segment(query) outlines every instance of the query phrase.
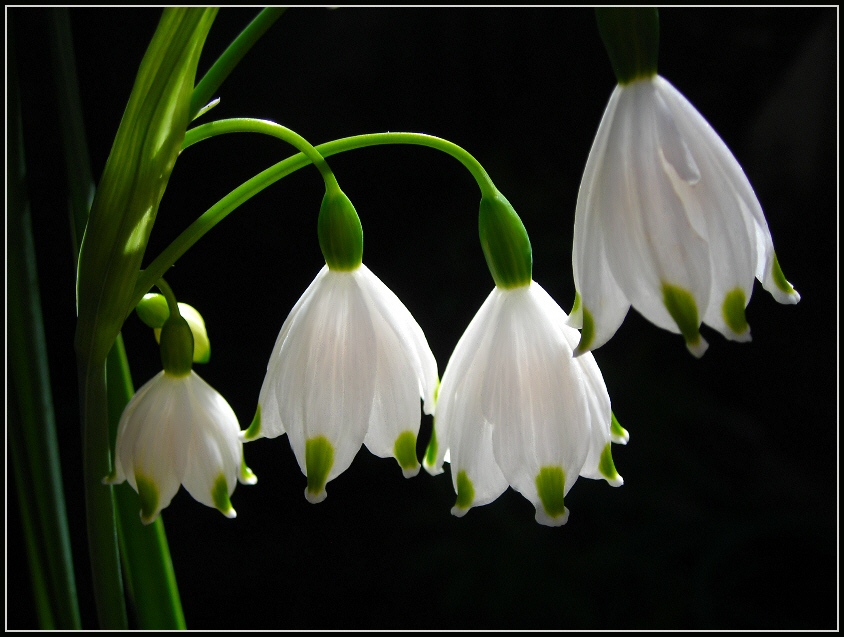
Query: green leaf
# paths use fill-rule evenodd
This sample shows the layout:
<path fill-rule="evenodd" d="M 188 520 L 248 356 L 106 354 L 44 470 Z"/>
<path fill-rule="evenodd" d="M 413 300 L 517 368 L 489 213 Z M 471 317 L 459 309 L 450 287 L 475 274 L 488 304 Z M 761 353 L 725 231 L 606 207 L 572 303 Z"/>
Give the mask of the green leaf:
<path fill-rule="evenodd" d="M 7 348 L 10 385 L 9 442 L 39 620 L 43 628 L 79 629 L 80 620 L 70 545 L 49 375 L 46 345 L 27 191 L 14 37 L 12 30 L 9 66 L 8 142 L 7 205 Z"/>

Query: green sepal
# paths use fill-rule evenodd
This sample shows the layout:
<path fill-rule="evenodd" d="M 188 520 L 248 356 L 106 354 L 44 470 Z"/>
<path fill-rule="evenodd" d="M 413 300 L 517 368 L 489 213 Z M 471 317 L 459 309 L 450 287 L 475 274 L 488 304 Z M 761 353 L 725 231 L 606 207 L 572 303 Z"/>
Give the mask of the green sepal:
<path fill-rule="evenodd" d="M 168 375 L 180 377 L 189 374 L 192 368 L 194 344 L 192 332 L 188 322 L 180 316 L 171 316 L 165 323 L 161 331 L 160 353 L 164 370 Z"/>
<path fill-rule="evenodd" d="M 479 219 L 479 236 L 488 267 L 496 285 L 501 288 L 508 289 L 529 285 L 532 279 L 532 251 L 530 241 L 524 225 L 512 206 L 502 194 L 497 192 L 491 196 L 484 196 L 480 202 Z"/>
<path fill-rule="evenodd" d="M 362 263 L 363 235 L 361 223 L 353 204 L 345 194 L 337 188 L 328 188 L 324 197 L 320 209 L 318 221 L 318 235 L 320 247 L 326 262 L 330 269 L 341 271 L 348 271 L 356 269 Z"/>
<path fill-rule="evenodd" d="M 595 10 L 600 33 L 619 84 L 624 85 L 639 79 L 649 78 L 657 75 L 657 67 L 659 40 L 659 23 L 658 10 L 654 8 L 637 7 L 617 8 L 602 7 Z"/>

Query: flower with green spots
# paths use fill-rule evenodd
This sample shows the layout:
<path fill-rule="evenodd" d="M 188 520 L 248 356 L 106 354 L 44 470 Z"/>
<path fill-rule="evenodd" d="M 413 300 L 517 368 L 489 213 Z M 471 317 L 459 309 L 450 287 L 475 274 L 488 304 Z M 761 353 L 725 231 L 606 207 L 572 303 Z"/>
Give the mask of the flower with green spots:
<path fill-rule="evenodd" d="M 618 329 L 631 305 L 646 318 L 663 329 L 682 334 L 690 351 L 699 358 L 708 346 L 698 330 L 703 322 L 735 341 L 750 341 L 750 330 L 744 315 L 756 277 L 779 303 L 794 304 L 801 298 L 781 272 L 765 217 L 749 181 L 729 149 L 698 111 L 666 80 L 654 72 L 617 85 L 606 108 L 585 167 L 576 205 L 573 256 L 573 270 L 577 294 L 568 324 L 583 330 L 576 354 L 593 350 L 608 341 Z"/>
<path fill-rule="evenodd" d="M 420 467 L 416 453 L 416 439 L 420 425 L 420 397 L 426 413 L 432 413 L 438 380 L 437 364 L 421 328 L 401 301 L 364 264 L 354 263 L 348 268 L 324 266 L 288 315 L 275 344 L 261 390 L 256 418 L 243 435 L 246 441 L 261 437 L 273 438 L 286 433 L 300 467 L 307 478 L 306 497 L 310 502 L 320 502 L 326 497 L 325 484 L 347 469 L 363 443 L 375 456 L 396 458 L 406 478 L 417 474 Z"/>
<path fill-rule="evenodd" d="M 615 487 L 624 483 L 613 465 L 610 442 L 626 444 L 628 436 L 612 415 L 610 399 L 600 371 L 591 353 L 572 358 L 579 332 L 565 324 L 567 315 L 539 284 L 531 280 L 528 284 L 507 288 L 495 286 L 459 341 L 445 371 L 439 391 L 432 439 L 425 457 L 425 468 L 430 474 L 439 474 L 445 461 L 451 462 L 452 480 L 457 497 L 451 513 L 462 517 L 470 508 L 493 502 L 509 485 L 526 497 L 536 507 L 536 521 L 547 526 L 562 526 L 569 516 L 563 499 L 579 476 L 606 480 Z"/>
<path fill-rule="evenodd" d="M 162 509 L 166 508 L 182 484 L 198 502 L 219 510 L 232 519 L 236 514 L 229 499 L 237 483 L 253 484 L 258 480 L 245 464 L 238 420 L 228 402 L 192 370 L 182 374 L 162 371 L 140 388 L 125 407 L 118 426 L 113 472 L 103 481 L 112 485 L 127 481 L 140 496 L 142 523 L 147 524 L 155 521 Z"/>

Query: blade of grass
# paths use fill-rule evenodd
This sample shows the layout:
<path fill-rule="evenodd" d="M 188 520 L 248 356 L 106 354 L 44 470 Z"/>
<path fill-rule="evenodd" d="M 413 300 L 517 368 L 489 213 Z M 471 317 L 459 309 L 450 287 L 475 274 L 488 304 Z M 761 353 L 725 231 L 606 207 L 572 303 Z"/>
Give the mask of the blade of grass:
<path fill-rule="evenodd" d="M 71 553 L 50 383 L 43 321 L 27 192 L 14 35 L 12 28 L 9 52 L 9 118 L 7 172 L 8 203 L 7 214 L 7 340 L 9 370 L 13 392 L 9 422 L 13 461 L 39 620 L 44 628 L 79 629 L 80 621 Z"/>

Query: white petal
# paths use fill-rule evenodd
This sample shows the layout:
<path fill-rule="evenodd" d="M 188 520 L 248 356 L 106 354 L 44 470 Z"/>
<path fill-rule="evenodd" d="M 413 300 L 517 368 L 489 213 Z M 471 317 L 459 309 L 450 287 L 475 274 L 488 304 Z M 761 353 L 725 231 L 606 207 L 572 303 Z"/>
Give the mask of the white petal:
<path fill-rule="evenodd" d="M 426 454 L 423 465 L 430 474 L 435 475 L 442 473 L 442 466 L 449 448 L 449 442 L 453 423 L 457 421 L 453 411 L 463 401 L 461 386 L 468 377 L 482 342 L 489 339 L 488 328 L 496 311 L 496 305 L 500 295 L 498 288 L 494 288 L 482 305 L 459 340 L 449 360 L 440 385 L 434 420 L 434 433 L 437 443 L 436 456 L 432 459 Z M 474 373 L 482 373 L 483 369 L 476 367 Z"/>
<path fill-rule="evenodd" d="M 611 432 L 612 413 L 610 399 L 602 375 L 594 358 L 590 353 L 576 359 L 582 370 L 585 382 L 586 394 L 591 421 L 589 451 L 583 467 L 580 472 L 581 476 L 593 479 L 604 479 L 614 486 L 619 486 L 624 483 L 620 475 L 606 476 L 601 470 L 601 460 L 606 448 L 611 442 L 612 437 Z"/>
<path fill-rule="evenodd" d="M 638 81 L 623 88 L 609 140 L 605 166 L 597 186 L 606 209 L 606 255 L 616 280 L 638 311 L 660 327 L 675 332 L 680 331 L 664 305 L 662 286 L 668 284 L 682 288 L 693 296 L 698 308 L 706 308 L 709 298 L 711 271 L 707 243 L 700 233 L 700 222 L 691 211 L 687 211 L 666 173 L 662 147 L 671 146 L 670 154 L 676 159 L 678 141 L 670 139 L 677 129 L 651 81 Z"/>
<path fill-rule="evenodd" d="M 572 352 L 560 326 L 552 322 L 536 297 L 536 283 L 530 286 L 506 291 L 491 348 L 482 398 L 482 405 L 486 417 L 493 425 L 492 439 L 496 461 L 510 484 L 538 507 L 542 507 L 536 485 L 540 470 L 546 467 L 561 467 L 565 475 L 565 492 L 575 483 L 588 451 L 589 437 L 589 415 L 584 396 L 584 383 L 580 369 L 572 358 Z"/>
<path fill-rule="evenodd" d="M 587 318 L 587 330 L 582 350 L 587 351 L 601 346 L 612 337 L 622 322 L 630 306 L 629 302 L 612 275 L 606 259 L 603 226 L 606 222 L 602 194 L 598 186 L 604 166 L 608 140 L 622 88 L 616 87 L 606 108 L 584 170 L 576 205 L 572 262 L 575 284 L 580 302 L 572 311 L 568 324 L 579 329 L 583 327 L 583 311 L 585 307 L 591 320 L 591 326 Z"/>
<path fill-rule="evenodd" d="M 208 506 L 219 508 L 232 518 L 233 510 L 228 503 L 226 507 L 214 498 L 220 477 L 225 479 L 227 495 L 231 495 L 236 485 L 242 450 L 238 435 L 239 429 L 237 418 L 232 409 L 222 396 L 192 371 L 190 377 L 190 401 L 188 406 L 191 430 L 190 450 L 187 467 L 182 484 L 196 500 Z"/>
<path fill-rule="evenodd" d="M 723 181 L 718 182 L 720 186 L 730 191 L 738 199 L 740 211 L 748 228 L 748 235 L 754 246 L 752 253 L 756 255 L 754 264 L 756 277 L 778 302 L 789 304 L 799 302 L 799 295 L 794 291 L 783 291 L 775 282 L 772 273 L 772 265 L 775 257 L 773 244 L 770 232 L 760 204 L 744 172 L 732 153 L 723 141 L 693 106 L 664 78 L 659 78 L 664 92 L 672 94 L 671 105 L 674 110 L 682 110 L 686 113 L 685 121 L 698 128 L 700 136 L 706 139 L 706 144 L 712 158 L 712 162 L 723 171 Z M 739 210 L 733 209 L 732 214 L 738 214 Z"/>
<path fill-rule="evenodd" d="M 354 273 L 366 295 L 371 313 L 378 313 L 395 333 L 412 366 L 417 382 L 419 397 L 424 400 L 425 414 L 433 414 L 435 405 L 434 397 L 439 381 L 437 363 L 422 330 L 409 311 L 393 292 L 363 264 Z"/>
<path fill-rule="evenodd" d="M 503 298 L 502 292 L 495 287 L 458 343 L 444 374 L 437 407 L 435 426 L 440 448 L 436 468 L 441 468 L 444 455 L 448 452 L 451 468 L 452 482 L 459 499 L 451 512 L 460 517 L 471 507 L 484 505 L 496 499 L 507 488 L 508 483 L 495 461 L 492 446 L 492 426 L 484 417 L 481 402 L 491 341 Z"/>
<path fill-rule="evenodd" d="M 182 410 L 182 403 L 185 399 L 184 388 L 185 378 L 175 378 L 162 372 L 153 379 L 152 384 L 133 413 L 131 425 L 127 425 L 127 433 L 134 433 L 118 441 L 117 447 L 127 479 L 135 490 L 143 497 L 144 485 L 151 485 L 155 490 L 156 496 L 148 500 L 151 510 L 141 519 L 146 523 L 153 521 L 161 510 L 167 507 L 178 490 L 185 470 L 190 432 L 189 424 L 174 420 Z"/>
<path fill-rule="evenodd" d="M 374 395 L 367 433 L 364 442 L 371 452 L 380 457 L 395 457 L 395 447 L 398 437 L 408 431 L 413 438 L 414 443 L 419 430 L 421 413 L 419 383 L 416 371 L 408 357 L 409 353 L 389 324 L 377 312 L 372 315 L 375 334 L 377 355 Z M 418 461 L 412 465 L 408 462 L 407 471 L 415 474 L 419 468 Z"/>
<path fill-rule="evenodd" d="M 376 359 L 375 337 L 369 312 L 353 273 L 329 270 L 313 289 L 310 301 L 303 305 L 277 356 L 278 366 L 275 371 L 276 393 L 281 418 L 302 471 L 307 474 L 305 451 L 306 441 L 319 437 L 325 437 L 334 448 L 334 461 L 328 476 L 328 482 L 348 467 L 362 444 L 368 425 L 374 394 Z"/>
<path fill-rule="evenodd" d="M 109 484 L 119 484 L 126 480 L 131 473 L 132 463 L 131 464 L 132 450 L 140 432 L 139 419 L 135 414 L 139 405 L 143 404 L 145 396 L 163 374 L 163 370 L 146 383 L 131 397 L 122 414 L 118 425 L 112 474 L 105 478 L 103 482 Z M 125 470 L 124 465 L 129 472 Z"/>
<path fill-rule="evenodd" d="M 722 141 L 708 123 L 680 93 L 667 81 L 659 77 L 654 82 L 678 125 L 679 132 L 691 145 L 701 167 L 702 180 L 691 187 L 669 172 L 675 188 L 688 210 L 706 221 L 705 235 L 710 249 L 712 272 L 712 283 L 708 307 L 701 309 L 703 321 L 732 340 L 749 340 L 749 330 L 733 330 L 724 319 L 724 302 L 727 295 L 739 290 L 744 296 L 746 306 L 752 292 L 754 273 L 758 259 L 752 206 L 758 208 L 758 202 L 740 167 Z"/>
<path fill-rule="evenodd" d="M 329 271 L 328 267 L 324 266 L 297 301 L 284 322 L 275 343 L 268 363 L 267 370 L 259 396 L 259 404 L 261 411 L 261 426 L 257 437 L 273 438 L 284 434 L 285 430 L 278 409 L 278 399 L 274 392 L 278 382 L 278 369 L 280 362 L 280 351 L 303 306 L 307 304 L 320 284 Z"/>

